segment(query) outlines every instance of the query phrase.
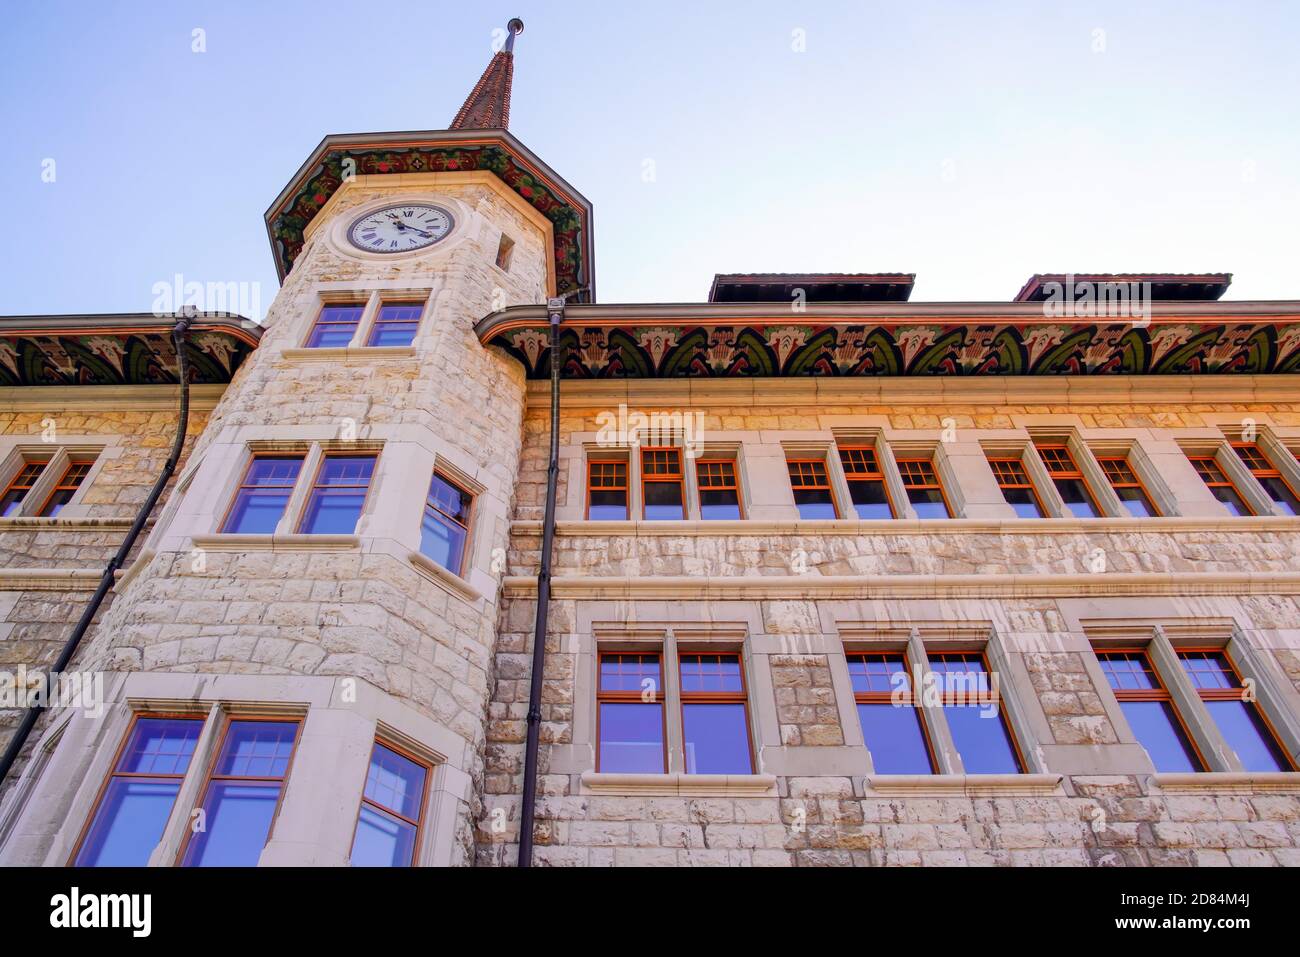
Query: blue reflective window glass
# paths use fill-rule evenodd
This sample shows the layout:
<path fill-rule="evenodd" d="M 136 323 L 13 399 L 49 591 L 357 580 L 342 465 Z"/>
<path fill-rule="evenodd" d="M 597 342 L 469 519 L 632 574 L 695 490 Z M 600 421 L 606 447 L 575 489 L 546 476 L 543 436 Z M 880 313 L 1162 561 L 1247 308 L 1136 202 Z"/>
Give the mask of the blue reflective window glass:
<path fill-rule="evenodd" d="M 857 703 L 857 710 L 867 748 L 870 753 L 874 772 L 884 774 L 931 774 L 933 769 L 926 741 L 920 710 L 910 704 L 896 704 L 888 702 Z"/>
<path fill-rule="evenodd" d="M 1199 761 L 1191 744 L 1181 726 L 1170 702 L 1154 700 L 1122 700 L 1120 705 L 1125 717 L 1138 741 L 1147 752 L 1157 770 L 1161 772 L 1191 772 L 1201 770 Z"/>
<path fill-rule="evenodd" d="M 423 308 L 422 303 L 386 303 L 381 305 L 367 342 L 368 346 L 410 346 L 414 340 Z"/>
<path fill-rule="evenodd" d="M 75 862 L 77 866 L 144 866 L 161 837 L 183 778 L 188 771 L 203 723 L 202 719 L 141 718 L 136 721 L 112 775 L 109 780 Z"/>
<path fill-rule="evenodd" d="M 365 502 L 376 459 L 375 455 L 355 456 L 326 456 L 322 463 L 303 515 L 300 532 L 312 534 L 350 534 L 354 532 Z"/>
<path fill-rule="evenodd" d="M 182 862 L 183 866 L 255 866 L 267 841 L 292 755 L 298 728 L 297 721 L 230 720 L 220 752 L 201 804 L 200 827 L 191 834 Z"/>
<path fill-rule="evenodd" d="M 366 803 L 360 811 L 350 859 L 351 866 L 362 867 L 410 867 L 414 858 L 417 828 L 411 824 Z"/>
<path fill-rule="evenodd" d="M 310 333 L 306 344 L 308 348 L 343 348 L 349 345 L 355 333 L 361 317 L 364 306 L 360 304 L 328 304 L 323 307 L 319 316 Z"/>
<path fill-rule="evenodd" d="M 250 463 L 222 529 L 226 533 L 269 534 L 274 532 L 288 504 L 302 464 L 302 457 L 256 457 Z"/>
<path fill-rule="evenodd" d="M 997 705 L 946 705 L 943 709 L 953 741 L 967 774 L 995 773 L 1019 773 L 1021 769 L 1004 720 Z"/>
<path fill-rule="evenodd" d="M 662 704 L 656 703 L 621 702 L 602 702 L 599 707 L 600 733 L 599 770 L 605 772 L 648 773 L 663 773 L 665 769 Z"/>
<path fill-rule="evenodd" d="M 449 482 L 440 475 L 433 474 L 421 526 L 421 553 L 458 576 L 462 569 L 472 496 Z"/>
<path fill-rule="evenodd" d="M 350 859 L 353 866 L 410 866 L 414 861 L 415 845 L 427 778 L 427 768 L 377 741 L 373 747 L 353 846 Z"/>
<path fill-rule="evenodd" d="M 686 773 L 695 774 L 748 774 L 752 772 L 745 704 L 737 702 L 688 703 L 683 702 L 683 731 Z"/>
<path fill-rule="evenodd" d="M 1221 733 L 1236 753 L 1246 771 L 1264 772 L 1292 770 L 1291 766 L 1254 705 L 1240 700 L 1207 700 L 1205 704 Z"/>

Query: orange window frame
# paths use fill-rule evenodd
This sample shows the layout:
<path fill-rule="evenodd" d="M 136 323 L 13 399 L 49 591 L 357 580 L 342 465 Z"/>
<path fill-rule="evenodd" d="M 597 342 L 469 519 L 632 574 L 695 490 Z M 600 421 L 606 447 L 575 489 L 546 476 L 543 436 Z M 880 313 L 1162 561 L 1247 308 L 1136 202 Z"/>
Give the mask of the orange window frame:
<path fill-rule="evenodd" d="M 937 758 L 931 738 L 931 731 L 924 709 L 916 703 L 915 690 L 912 686 L 912 665 L 906 652 L 850 652 L 846 654 L 847 659 L 865 662 L 872 661 L 901 661 L 908 680 L 908 691 L 899 695 L 905 705 L 916 710 L 932 773 L 939 773 Z M 895 704 L 894 690 L 882 691 L 860 691 L 854 689 L 854 704 Z"/>
<path fill-rule="evenodd" d="M 1241 491 L 1219 465 L 1214 455 L 1188 455 L 1188 459 L 1203 481 L 1208 488 L 1223 487 L 1229 488 L 1233 491 L 1248 513 L 1252 515 L 1256 514 L 1254 507 Z"/>
<path fill-rule="evenodd" d="M 224 533 L 232 512 L 239 499 L 241 492 L 247 489 L 285 489 L 290 494 L 285 506 L 287 512 L 292 501 L 292 493 L 301 477 L 301 464 L 305 464 L 305 452 L 295 454 L 256 454 L 250 458 L 239 483 L 235 488 L 221 522 L 217 527 Z M 290 485 L 250 485 L 247 480 L 257 462 L 263 460 L 296 460 L 300 462 L 299 471 Z"/>
<path fill-rule="evenodd" d="M 825 459 L 817 458 L 787 459 L 788 473 L 792 491 L 807 490 L 826 490 L 837 519 L 842 517 L 838 502 L 830 483 L 830 472 Z"/>
<path fill-rule="evenodd" d="M 1108 679 L 1107 684 L 1117 701 L 1142 701 L 1168 703 L 1185 739 L 1190 745 L 1201 771 L 1206 771 L 1209 767 L 1179 708 L 1166 687 L 1163 679 L 1151 660 L 1147 649 L 1140 647 L 1094 649 L 1094 653 L 1099 662 L 1110 656 L 1139 656 L 1155 687 L 1146 689 L 1118 689 L 1111 687 Z"/>
<path fill-rule="evenodd" d="M 1030 489 L 1041 514 L 1045 517 L 1049 515 L 1036 486 L 1030 477 L 1021 458 L 1014 456 L 997 456 L 987 458 L 1000 490 L 1015 489 Z"/>
<path fill-rule="evenodd" d="M 197 721 L 200 725 L 200 741 L 202 736 L 202 726 L 206 724 L 207 713 L 141 711 L 132 713 L 131 719 L 116 749 L 111 763 L 102 781 L 65 866 L 72 867 L 81 853 L 86 839 L 99 814 L 104 797 L 114 778 L 165 778 L 183 781 L 192 769 L 189 765 L 183 774 L 172 774 L 125 772 L 117 771 L 128 743 L 132 740 L 137 726 L 140 720 L 148 719 Z M 180 796 L 179 789 L 169 817 L 174 813 Z"/>
<path fill-rule="evenodd" d="M 366 797 L 364 780 L 350 848 L 354 847 L 361 812 L 367 805 L 411 825 L 415 829 L 412 845 L 412 858 L 408 865 L 412 867 L 419 865 L 421 843 L 424 833 L 423 822 L 425 818 L 434 766 L 428 761 L 421 757 L 383 737 L 376 737 L 372 744 L 372 750 L 367 760 L 366 773 L 368 777 L 375 746 L 381 746 L 409 760 L 425 770 L 421 798 L 416 820 L 412 820 L 396 810 Z"/>
<path fill-rule="evenodd" d="M 738 473 L 735 460 L 728 458 L 704 458 L 696 460 L 697 499 L 703 491 L 735 491 L 737 506 L 741 520 L 746 516 L 743 496 L 738 479 Z M 725 477 L 725 472 L 730 472 L 730 481 L 714 482 L 715 477 Z M 710 483 L 706 484 L 706 467 L 710 467 L 708 477 Z M 702 514 L 702 501 L 697 501 Z"/>
<path fill-rule="evenodd" d="M 644 518 L 647 499 L 645 492 L 647 483 L 678 484 L 682 508 L 683 519 L 687 517 L 687 507 L 681 449 L 671 446 L 654 446 L 641 448 L 641 466 L 640 475 L 642 518 Z M 674 465 L 674 471 L 650 471 L 646 468 L 648 463 L 668 465 Z"/>
<path fill-rule="evenodd" d="M 1263 450 L 1259 448 L 1257 443 L 1249 442 L 1232 442 L 1231 445 L 1253 476 L 1257 479 L 1278 479 L 1290 490 L 1293 496 L 1300 498 L 1295 489 L 1280 470 L 1276 468 Z M 1248 454 L 1255 462 L 1249 460 L 1240 454 L 1242 450 L 1249 450 Z"/>
<path fill-rule="evenodd" d="M 310 511 L 313 497 L 319 489 L 365 489 L 358 517 L 358 523 L 369 503 L 369 493 L 373 484 L 375 470 L 378 468 L 379 453 L 377 451 L 367 452 L 332 452 L 321 455 L 309 485 L 295 529 L 300 533 Z M 374 460 L 370 477 L 364 485 L 346 484 L 321 485 L 319 481 L 321 473 L 327 461 L 340 458 L 370 458 Z M 444 480 L 452 484 L 446 477 L 442 476 Z"/>
<path fill-rule="evenodd" d="M 932 457 L 905 457 L 896 460 L 904 487 L 908 489 L 938 489 L 949 518 L 954 515 L 950 500 L 936 469 Z"/>
<path fill-rule="evenodd" d="M 879 462 L 879 458 L 874 447 L 863 445 L 839 446 L 840 461 L 846 480 L 851 483 L 855 481 L 878 481 L 882 486 L 891 514 L 897 518 L 898 510 Z"/>
<path fill-rule="evenodd" d="M 1267 714 L 1257 701 L 1245 702 L 1242 696 L 1244 688 L 1240 672 L 1227 650 L 1222 647 L 1191 647 L 1175 649 L 1180 667 L 1183 667 L 1184 655 L 1197 655 L 1219 657 L 1237 684 L 1235 688 L 1202 688 L 1192 682 L 1194 689 L 1202 701 L 1242 701 L 1249 704 L 1268 732 L 1277 750 L 1290 765 L 1293 771 L 1297 769 L 1288 749 L 1284 746 Z"/>
<path fill-rule="evenodd" d="M 664 664 L 664 657 L 660 651 L 602 651 L 597 654 L 596 705 L 595 771 L 600 772 L 600 757 L 602 748 L 601 705 L 607 703 L 660 704 L 661 720 L 661 757 L 663 773 L 668 772 L 668 735 Z M 642 690 L 606 690 L 603 686 L 603 671 L 602 664 L 606 658 L 622 658 L 631 656 L 656 659 L 659 678 L 653 696 L 647 701 Z"/>
<path fill-rule="evenodd" d="M 625 518 L 630 517 L 630 497 L 629 464 L 627 459 L 588 459 L 586 497 L 584 518 L 590 518 L 591 499 L 593 489 L 604 491 L 623 491 Z M 597 467 L 612 469 L 612 476 L 617 480 L 619 467 L 623 468 L 621 484 L 607 484 L 603 482 L 597 484 Z"/>
<path fill-rule="evenodd" d="M 1097 457 L 1097 462 L 1113 489 L 1128 488 L 1135 488 L 1139 489 L 1153 515 L 1158 517 L 1162 514 L 1153 497 L 1125 455 L 1103 455 Z"/>
<path fill-rule="evenodd" d="M 266 838 L 267 844 L 272 839 L 297 754 L 305 721 L 301 715 L 275 715 L 226 713 L 222 732 L 208 760 L 202 784 L 197 792 L 196 801 L 191 810 L 191 814 L 205 805 L 211 784 L 215 781 L 236 781 L 275 782 L 280 785 L 276 806 L 269 824 Z M 278 777 L 265 777 L 226 775 L 219 775 L 215 773 L 232 726 L 236 722 L 294 723 L 296 727 L 290 755 L 283 775 Z M 185 837 L 175 859 L 174 866 L 182 866 L 194 832 L 192 828 L 187 828 Z"/>
<path fill-rule="evenodd" d="M 1035 448 L 1051 479 L 1078 480 L 1083 486 L 1091 504 L 1099 517 L 1105 515 L 1088 480 L 1077 464 L 1067 444 L 1059 443 L 1039 444 L 1035 443 Z"/>
<path fill-rule="evenodd" d="M 30 461 L 24 460 L 12 479 L 1 494 L 0 498 L 8 496 L 10 492 L 21 489 L 24 494 L 18 500 L 19 506 L 26 499 L 26 495 L 31 491 L 43 472 L 49 465 L 49 461 Z"/>
<path fill-rule="evenodd" d="M 991 681 L 989 691 L 981 693 L 975 688 L 976 700 L 979 705 L 997 703 L 997 718 L 1001 723 L 1011 745 L 1020 773 L 1028 773 L 1028 767 L 1017 736 L 1011 724 L 1002 700 L 1002 695 L 999 689 L 997 700 L 993 697 Z M 991 676 L 987 655 L 982 651 L 965 651 L 931 652 L 927 650 L 927 660 L 952 658 L 967 659 L 973 656 L 978 657 L 981 669 L 986 676 Z M 942 678 L 936 675 L 938 679 L 940 699 L 943 706 L 969 705 L 969 702 L 957 701 L 957 691 L 948 691 Z"/>
<path fill-rule="evenodd" d="M 74 493 L 78 490 L 94 464 L 95 459 L 71 459 L 64 472 L 44 502 L 38 514 L 44 517 L 58 492 L 63 491 L 70 491 Z"/>
<path fill-rule="evenodd" d="M 679 717 L 683 731 L 683 754 L 685 747 L 685 708 L 687 704 L 741 704 L 744 709 L 746 741 L 749 755 L 750 773 L 754 773 L 756 766 L 751 718 L 748 706 L 748 692 L 743 661 L 740 653 L 687 650 L 678 650 L 678 659 Z M 734 659 L 738 664 L 741 690 L 736 692 L 716 691 L 685 691 L 681 668 L 685 658 L 703 658 Z"/>

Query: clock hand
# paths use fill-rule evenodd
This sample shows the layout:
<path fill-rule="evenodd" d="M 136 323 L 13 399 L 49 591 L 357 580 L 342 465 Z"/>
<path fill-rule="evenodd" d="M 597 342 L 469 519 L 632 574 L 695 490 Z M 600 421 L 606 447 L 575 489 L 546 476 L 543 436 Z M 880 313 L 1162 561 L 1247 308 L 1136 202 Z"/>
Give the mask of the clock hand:
<path fill-rule="evenodd" d="M 411 230 L 424 237 L 430 237 L 433 235 L 426 231 L 402 222 L 395 214 L 388 213 L 389 218 L 392 219 L 399 229 L 404 230 Z"/>

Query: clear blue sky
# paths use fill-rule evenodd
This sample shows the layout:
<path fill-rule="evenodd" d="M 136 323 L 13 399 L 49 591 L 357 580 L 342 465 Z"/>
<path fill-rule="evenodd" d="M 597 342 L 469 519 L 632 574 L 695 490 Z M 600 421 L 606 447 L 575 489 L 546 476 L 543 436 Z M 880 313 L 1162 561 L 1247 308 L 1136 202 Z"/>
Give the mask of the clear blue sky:
<path fill-rule="evenodd" d="M 278 288 L 261 215 L 324 133 L 445 128 L 490 55 L 490 32 L 515 14 L 527 21 L 517 45 L 511 131 L 595 203 L 597 284 L 600 301 L 700 301 L 715 271 L 905 271 L 919 274 L 913 300 L 1008 299 L 1034 271 L 1232 271 L 1236 278 L 1227 298 L 1300 298 L 1297 227 L 1300 222 L 1300 4 L 1281 2 L 1048 2 L 738 3 L 482 2 L 191 1 L 32 2 L 7 8 L 0 40 L 0 177 L 8 223 L 0 233 L 0 314 L 149 310 L 152 285 L 178 274 L 199 282 L 261 282 L 263 310 Z M 206 53 L 190 52 L 194 28 L 206 30 Z M 56 160 L 56 182 L 42 183 L 42 160 Z"/>

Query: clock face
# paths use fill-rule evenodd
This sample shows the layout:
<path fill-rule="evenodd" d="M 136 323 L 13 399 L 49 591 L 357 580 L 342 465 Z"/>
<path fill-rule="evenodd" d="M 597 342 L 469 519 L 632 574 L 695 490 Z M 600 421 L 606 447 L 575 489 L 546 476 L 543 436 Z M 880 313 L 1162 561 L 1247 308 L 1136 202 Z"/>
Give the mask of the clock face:
<path fill-rule="evenodd" d="M 447 236 L 454 224 L 452 213 L 441 207 L 429 204 L 395 204 L 366 214 L 357 219 L 348 230 L 348 239 L 356 248 L 369 252 L 390 254 L 405 253 L 431 246 Z"/>

